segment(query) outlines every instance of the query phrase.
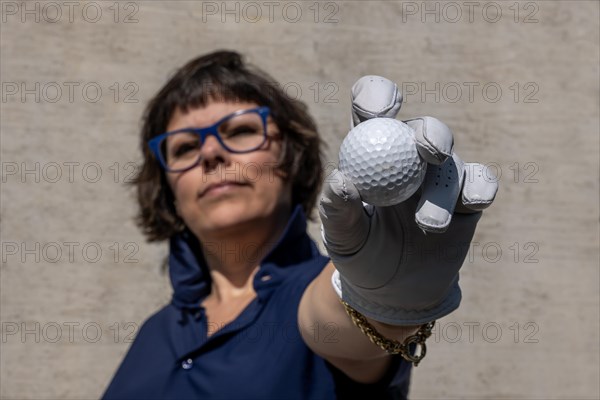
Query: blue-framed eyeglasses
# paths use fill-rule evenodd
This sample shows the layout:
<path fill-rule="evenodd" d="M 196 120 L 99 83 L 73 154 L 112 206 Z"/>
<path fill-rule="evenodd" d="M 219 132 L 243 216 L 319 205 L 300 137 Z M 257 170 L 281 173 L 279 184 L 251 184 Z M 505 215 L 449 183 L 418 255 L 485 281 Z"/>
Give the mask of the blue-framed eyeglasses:
<path fill-rule="evenodd" d="M 269 107 L 259 107 L 251 109 L 238 111 L 224 117 L 211 126 L 203 128 L 186 128 L 164 133 L 148 141 L 148 145 L 165 170 L 169 172 L 181 172 L 195 167 L 201 160 L 201 148 L 209 135 L 213 135 L 226 150 L 232 153 L 246 153 L 254 151 L 261 147 L 267 139 L 267 121 L 270 111 Z"/>

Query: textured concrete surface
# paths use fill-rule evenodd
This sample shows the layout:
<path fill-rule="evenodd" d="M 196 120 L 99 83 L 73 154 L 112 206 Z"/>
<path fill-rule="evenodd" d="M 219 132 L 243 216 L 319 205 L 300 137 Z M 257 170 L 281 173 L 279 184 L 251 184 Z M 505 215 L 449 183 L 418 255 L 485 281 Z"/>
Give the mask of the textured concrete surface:
<path fill-rule="evenodd" d="M 143 106 L 177 66 L 195 56 L 217 48 L 237 48 L 308 103 L 329 145 L 327 156 L 335 164 L 338 147 L 348 128 L 349 86 L 363 74 L 381 74 L 404 84 L 406 102 L 399 117 L 431 115 L 444 120 L 456 134 L 456 151 L 466 160 L 490 163 L 500 177 L 501 188 L 495 204 L 482 220 L 462 275 L 463 303 L 458 311 L 442 320 L 430 342 L 429 355 L 415 371 L 411 398 L 507 398 L 536 399 L 599 398 L 599 71 L 599 2 L 593 1 L 475 2 L 412 2 L 376 1 L 243 3 L 134 1 L 82 3 L 2 2 L 1 31 L 1 228 L 2 252 L 0 296 L 1 304 L 0 397 L 9 399 L 98 398 L 105 388 L 142 321 L 170 299 L 170 285 L 161 267 L 167 246 L 146 244 L 131 221 L 136 208 L 125 182 L 138 161 L 137 129 Z M 318 240 L 316 224 L 309 229 Z"/>

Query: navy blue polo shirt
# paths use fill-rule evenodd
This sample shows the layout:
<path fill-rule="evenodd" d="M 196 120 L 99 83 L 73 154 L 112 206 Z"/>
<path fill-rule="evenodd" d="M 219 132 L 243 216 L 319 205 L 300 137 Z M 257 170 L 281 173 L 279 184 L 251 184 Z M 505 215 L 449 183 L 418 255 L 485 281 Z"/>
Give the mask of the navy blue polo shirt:
<path fill-rule="evenodd" d="M 170 241 L 169 271 L 174 291 L 171 303 L 145 321 L 103 396 L 104 399 L 328 399 L 357 397 L 402 399 L 407 396 L 411 366 L 399 356 L 394 356 L 392 366 L 383 379 L 373 384 L 362 384 L 355 382 L 310 349 L 301 337 L 297 322 L 298 307 L 302 294 L 310 282 L 322 271 L 329 259 L 319 253 L 316 245 L 306 232 L 306 217 L 299 204 L 294 210 L 281 237 L 261 263 L 253 282 L 257 296 L 235 319 L 207 338 L 209 328 L 204 308 L 199 304 L 211 291 L 211 278 L 197 239 L 188 231 L 174 237 Z M 330 337 L 315 338 L 319 340 L 335 340 L 335 330 Z"/>

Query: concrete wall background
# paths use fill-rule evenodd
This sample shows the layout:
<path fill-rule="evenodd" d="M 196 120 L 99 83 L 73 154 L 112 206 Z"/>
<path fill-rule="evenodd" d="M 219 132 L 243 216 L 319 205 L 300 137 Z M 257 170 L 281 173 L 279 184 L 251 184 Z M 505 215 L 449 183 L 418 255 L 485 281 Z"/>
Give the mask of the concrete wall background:
<path fill-rule="evenodd" d="M 465 2 L 300 2 L 252 3 L 227 2 L 239 14 L 225 14 L 222 2 L 133 1 L 74 3 L 72 10 L 61 2 L 2 2 L 0 77 L 3 85 L 0 122 L 2 171 L 1 210 L 2 254 L 0 296 L 1 304 L 0 397 L 5 398 L 96 398 L 101 395 L 129 345 L 136 326 L 170 299 L 170 284 L 160 265 L 167 251 L 166 245 L 147 245 L 131 221 L 136 208 L 130 190 L 123 184 L 139 160 L 137 130 L 143 106 L 174 70 L 192 57 L 222 47 L 241 51 L 307 102 L 329 146 L 328 159 L 336 163 L 338 147 L 348 128 L 349 88 L 360 75 L 379 74 L 404 84 L 406 100 L 399 118 L 430 114 L 444 121 L 454 130 L 457 151 L 464 160 L 494 163 L 502 184 L 496 203 L 481 221 L 470 258 L 462 270 L 463 304 L 458 311 L 442 320 L 429 345 L 429 355 L 415 371 L 411 394 L 414 399 L 435 398 L 599 398 L 599 115 L 599 4 L 591 1 L 474 2 L 472 15 Z M 312 224 L 309 231 L 318 241 L 318 227 Z M 262 14 L 260 21 L 254 21 L 258 9 Z"/>

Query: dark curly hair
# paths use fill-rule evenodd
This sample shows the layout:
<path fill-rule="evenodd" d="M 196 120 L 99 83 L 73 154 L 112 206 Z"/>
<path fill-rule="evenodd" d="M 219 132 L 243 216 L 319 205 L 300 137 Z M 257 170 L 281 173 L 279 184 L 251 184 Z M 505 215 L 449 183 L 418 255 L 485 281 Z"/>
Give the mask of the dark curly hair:
<path fill-rule="evenodd" d="M 323 178 L 322 159 L 322 143 L 315 123 L 303 102 L 288 97 L 273 78 L 255 66 L 244 62 L 242 55 L 233 51 L 219 50 L 196 58 L 181 67 L 147 105 L 142 119 L 141 144 L 144 163 L 131 183 L 136 187 L 139 207 L 136 222 L 149 242 L 165 240 L 184 229 L 185 224 L 175 211 L 174 196 L 167 182 L 165 172 L 153 155 L 147 143 L 151 138 L 164 133 L 175 111 L 180 110 L 185 113 L 190 109 L 202 107 L 212 101 L 253 102 L 261 106 L 270 106 L 272 118 L 282 134 L 283 146 L 277 169 L 285 174 L 292 182 L 292 205 L 300 204 L 308 218 L 314 221 L 313 211 Z"/>

